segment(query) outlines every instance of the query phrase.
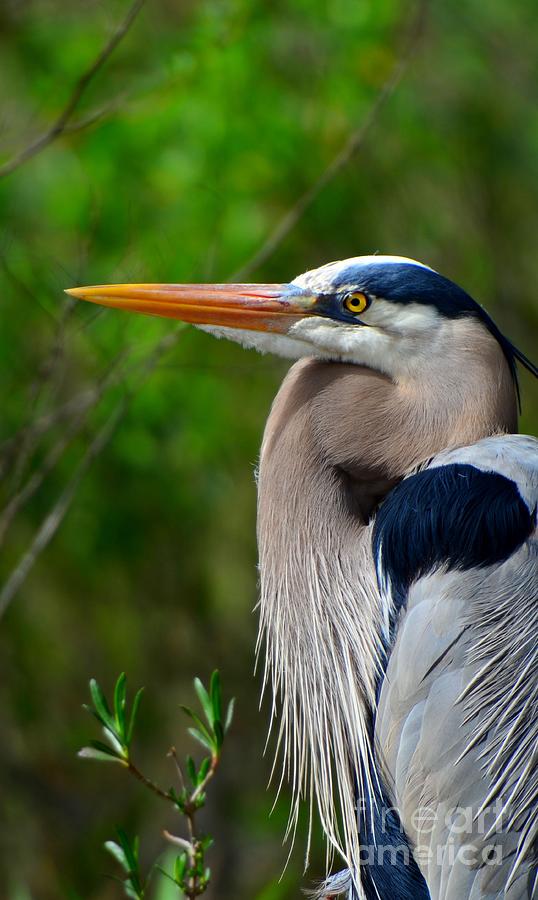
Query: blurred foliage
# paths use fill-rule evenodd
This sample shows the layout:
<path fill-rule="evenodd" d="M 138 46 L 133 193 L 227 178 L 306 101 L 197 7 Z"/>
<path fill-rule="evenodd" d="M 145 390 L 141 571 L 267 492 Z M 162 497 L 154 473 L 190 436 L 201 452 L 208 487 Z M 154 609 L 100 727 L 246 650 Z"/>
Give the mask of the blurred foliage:
<path fill-rule="evenodd" d="M 297 896 L 303 863 L 298 847 L 281 882 L 277 881 L 287 853 L 279 846 L 286 816 L 285 796 L 270 819 L 271 796 L 264 792 L 270 766 L 262 757 L 266 714 L 257 712 L 258 683 L 252 678 L 256 599 L 255 494 L 253 475 L 264 418 L 286 366 L 186 328 L 141 378 L 141 366 L 157 342 L 172 331 L 169 323 L 65 304 L 61 289 L 83 282 L 222 280 L 248 260 L 301 194 L 319 177 L 356 127 L 364 120 L 395 63 L 413 9 L 401 0 L 149 0 L 128 34 L 89 86 L 73 121 L 102 110 L 95 124 L 63 136 L 0 182 L 1 446 L 3 502 L 40 469 L 72 420 L 67 415 L 45 429 L 46 419 L 93 388 L 116 361 L 117 376 L 90 410 L 43 483 L 13 519 L 3 547 L 1 581 L 12 572 L 97 431 L 122 399 L 129 399 L 115 435 L 89 469 L 55 538 L 38 559 L 0 625 L 0 699 L 1 885 L 10 900 L 117 897 L 117 886 L 98 875 L 107 868 L 100 847 L 120 820 L 154 859 L 159 843 L 160 810 L 137 790 L 118 790 L 113 772 L 98 772 L 73 758 L 86 730 L 79 709 L 90 672 L 110 691 L 115 672 L 122 669 L 149 690 L 139 723 L 141 763 L 160 774 L 162 742 L 180 745 L 174 708 L 202 659 L 204 680 L 217 665 L 239 706 L 228 755 L 236 764 L 224 765 L 203 823 L 218 839 L 213 858 L 214 885 L 207 897 L 276 900 Z M 456 6 L 440 0 L 429 5 L 422 39 L 399 88 L 380 111 L 360 152 L 328 185 L 254 277 L 277 282 L 331 259 L 378 251 L 421 258 L 454 279 L 488 307 L 506 333 L 532 357 L 538 328 L 536 234 L 538 230 L 538 6 L 530 0 L 464 0 Z M 0 7 L 0 151 L 7 160 L 45 131 L 67 101 L 74 84 L 126 12 L 125 0 L 5 0 Z M 534 431 L 538 420 L 537 386 L 523 373 L 523 430 Z M 13 441 L 30 422 L 44 427 L 37 440 Z M 323 847 L 311 863 L 313 876 L 323 869 Z"/>

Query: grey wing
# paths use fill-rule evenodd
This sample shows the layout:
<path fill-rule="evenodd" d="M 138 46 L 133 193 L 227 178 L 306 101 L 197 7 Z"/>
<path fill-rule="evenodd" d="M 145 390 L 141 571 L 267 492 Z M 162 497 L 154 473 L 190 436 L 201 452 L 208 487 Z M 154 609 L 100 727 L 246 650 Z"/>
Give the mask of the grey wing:
<path fill-rule="evenodd" d="M 385 778 L 433 900 L 480 900 L 484 898 L 518 900 L 538 897 L 538 595 L 536 511 L 538 500 L 538 442 L 528 437 L 512 436 L 486 439 L 469 448 L 441 455 L 423 472 L 406 479 L 388 498 L 376 520 L 374 545 L 382 589 L 393 608 L 395 637 L 381 690 L 376 719 L 376 743 Z"/>

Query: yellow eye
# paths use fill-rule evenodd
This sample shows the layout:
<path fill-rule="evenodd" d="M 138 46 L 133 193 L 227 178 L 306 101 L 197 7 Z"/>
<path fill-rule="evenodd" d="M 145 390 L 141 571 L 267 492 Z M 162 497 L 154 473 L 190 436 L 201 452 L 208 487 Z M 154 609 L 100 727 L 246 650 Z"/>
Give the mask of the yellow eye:
<path fill-rule="evenodd" d="M 367 296 L 361 292 L 353 292 L 346 296 L 343 302 L 345 309 L 351 313 L 355 314 L 359 314 L 365 311 L 368 307 L 370 302 Z"/>

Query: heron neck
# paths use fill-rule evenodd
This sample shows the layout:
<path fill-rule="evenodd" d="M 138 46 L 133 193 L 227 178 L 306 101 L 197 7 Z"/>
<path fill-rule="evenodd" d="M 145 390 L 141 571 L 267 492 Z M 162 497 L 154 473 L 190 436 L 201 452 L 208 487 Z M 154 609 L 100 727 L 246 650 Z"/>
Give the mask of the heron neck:
<path fill-rule="evenodd" d="M 445 403 L 427 404 L 421 391 L 405 384 L 398 385 L 379 373 L 356 366 L 303 360 L 293 366 L 275 399 L 263 439 L 259 475 L 258 532 L 261 580 L 259 645 L 266 643 L 265 684 L 271 682 L 275 699 L 273 709 L 280 705 L 277 747 L 282 749 L 293 792 L 290 828 L 296 825 L 300 795 L 316 796 L 321 822 L 331 844 L 354 869 L 359 858 L 356 795 L 374 797 L 375 791 L 370 731 L 377 686 L 383 668 L 390 614 L 378 592 L 371 549 L 370 515 L 384 495 L 407 472 L 446 447 L 468 443 L 509 426 L 510 412 L 502 419 L 492 390 L 490 401 L 482 390 L 476 403 L 464 406 L 449 393 Z M 342 825 L 339 829 L 333 798 L 338 796 Z"/>

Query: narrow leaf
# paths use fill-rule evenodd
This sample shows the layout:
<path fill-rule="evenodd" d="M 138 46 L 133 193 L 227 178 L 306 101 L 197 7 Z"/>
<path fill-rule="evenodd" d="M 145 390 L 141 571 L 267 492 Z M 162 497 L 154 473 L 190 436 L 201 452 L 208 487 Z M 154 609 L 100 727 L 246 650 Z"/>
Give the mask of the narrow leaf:
<path fill-rule="evenodd" d="M 116 860 L 128 875 L 130 872 L 130 866 L 123 849 L 120 845 L 113 841 L 110 840 L 105 842 L 104 847 Z"/>
<path fill-rule="evenodd" d="M 221 723 L 222 717 L 221 686 L 219 670 L 214 670 L 211 677 L 210 684 L 210 692 L 213 715 L 212 723 L 213 725 L 217 722 Z"/>
<path fill-rule="evenodd" d="M 202 783 L 207 775 L 210 767 L 211 761 L 211 757 L 206 757 L 202 760 L 196 779 L 196 786 Z"/>
<path fill-rule="evenodd" d="M 213 754 L 215 750 L 214 743 L 197 729 L 193 728 L 188 728 L 188 733 L 203 746 L 207 749 Z"/>
<path fill-rule="evenodd" d="M 187 772 L 193 786 L 195 787 L 197 783 L 196 774 L 196 769 L 194 761 L 189 754 L 186 758 L 186 762 Z"/>
<path fill-rule="evenodd" d="M 121 846 L 124 852 L 129 865 L 129 870 L 131 874 L 138 874 L 138 840 L 135 838 L 132 844 L 128 836 L 124 830 L 118 827 L 117 832 Z"/>
<path fill-rule="evenodd" d="M 92 747 L 84 747 L 76 753 L 79 758 L 92 759 L 97 761 L 112 762 L 116 762 L 125 765 L 125 761 L 116 755 L 108 747 L 105 753 L 105 750 L 99 750 Z"/>
<path fill-rule="evenodd" d="M 235 703 L 235 698 L 232 698 L 229 703 L 227 708 L 224 727 L 225 734 L 229 729 L 231 725 L 233 719 Z"/>
<path fill-rule="evenodd" d="M 92 707 L 87 704 L 83 704 L 83 708 L 93 716 L 99 723 L 102 727 L 107 727 L 107 723 L 97 711 Z"/>
<path fill-rule="evenodd" d="M 181 884 L 184 878 L 188 860 L 187 853 L 183 853 L 176 857 L 174 867 L 174 876 L 176 883 Z"/>
<path fill-rule="evenodd" d="M 194 686 L 199 700 L 210 727 L 213 725 L 213 706 L 209 695 L 203 684 L 199 678 L 194 678 Z"/>
<path fill-rule="evenodd" d="M 217 749 L 220 749 L 223 743 L 224 737 L 224 732 L 220 721 L 215 721 L 214 726 L 214 731 Z"/>
<path fill-rule="evenodd" d="M 125 718 L 126 696 L 126 677 L 125 672 L 121 673 L 116 682 L 114 693 L 114 714 L 117 730 L 123 740 L 125 737 L 125 731 L 126 725 Z"/>
<path fill-rule="evenodd" d="M 114 728 L 114 721 L 104 694 L 96 680 L 92 678 L 89 683 L 91 696 L 96 710 L 107 726 Z"/>
<path fill-rule="evenodd" d="M 127 758 L 128 754 L 127 749 L 115 731 L 106 726 L 103 729 L 103 733 L 105 738 L 110 744 L 114 751 L 123 758 Z"/>
<path fill-rule="evenodd" d="M 192 720 L 201 732 L 206 738 L 207 742 L 213 743 L 212 736 L 208 730 L 206 726 L 197 714 L 188 707 L 182 705 L 181 708 Z"/>
<path fill-rule="evenodd" d="M 139 707 L 144 689 L 142 686 L 137 692 L 134 698 L 130 719 L 126 737 L 126 744 L 129 749 L 132 740 L 134 729 Z"/>

